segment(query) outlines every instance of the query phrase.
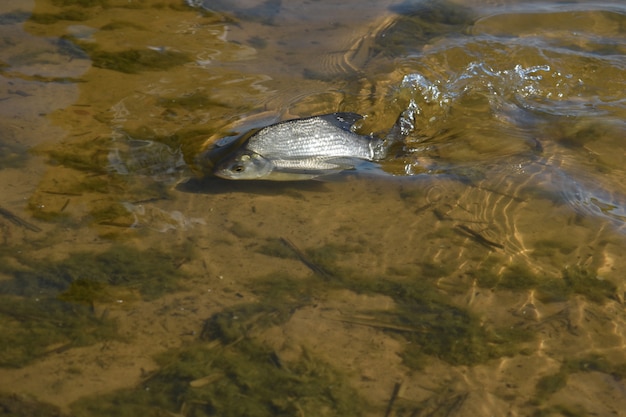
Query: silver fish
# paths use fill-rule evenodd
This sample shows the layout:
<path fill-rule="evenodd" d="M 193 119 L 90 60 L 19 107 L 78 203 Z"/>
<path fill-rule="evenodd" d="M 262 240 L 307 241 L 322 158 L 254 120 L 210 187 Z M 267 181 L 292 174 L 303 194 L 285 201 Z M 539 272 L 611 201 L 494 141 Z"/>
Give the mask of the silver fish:
<path fill-rule="evenodd" d="M 334 113 L 324 115 L 284 121 L 262 128 L 254 133 L 215 167 L 214 174 L 219 177 L 227 179 L 256 179 L 284 181 L 309 179 L 338 172 L 352 168 L 362 161 L 375 161 L 385 157 L 387 147 L 385 141 L 376 137 L 359 135 L 351 130 L 352 126 L 364 116 L 353 113 Z"/>

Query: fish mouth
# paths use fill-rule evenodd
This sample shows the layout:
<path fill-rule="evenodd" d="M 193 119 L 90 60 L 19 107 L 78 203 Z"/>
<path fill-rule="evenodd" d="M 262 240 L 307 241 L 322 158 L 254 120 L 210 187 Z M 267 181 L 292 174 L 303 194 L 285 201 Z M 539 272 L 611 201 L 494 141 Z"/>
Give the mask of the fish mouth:
<path fill-rule="evenodd" d="M 235 175 L 233 175 L 232 165 L 234 164 L 230 163 L 221 163 L 214 167 L 212 174 L 217 177 L 225 179 L 235 179 L 238 177 Z"/>
<path fill-rule="evenodd" d="M 226 170 L 214 170 L 213 175 L 216 177 L 224 179 L 232 179 L 232 177 L 228 175 L 225 171 Z"/>

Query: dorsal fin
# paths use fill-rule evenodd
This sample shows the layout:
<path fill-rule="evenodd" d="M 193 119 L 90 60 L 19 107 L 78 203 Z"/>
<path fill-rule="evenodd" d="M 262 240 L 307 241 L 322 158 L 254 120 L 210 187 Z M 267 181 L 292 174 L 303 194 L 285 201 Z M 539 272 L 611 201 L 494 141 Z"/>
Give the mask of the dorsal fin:
<path fill-rule="evenodd" d="M 341 128 L 345 130 L 351 130 L 351 128 L 355 123 L 363 118 L 363 116 L 356 113 L 348 112 L 338 112 L 325 115 L 319 117 L 331 123 L 336 126 Z"/>

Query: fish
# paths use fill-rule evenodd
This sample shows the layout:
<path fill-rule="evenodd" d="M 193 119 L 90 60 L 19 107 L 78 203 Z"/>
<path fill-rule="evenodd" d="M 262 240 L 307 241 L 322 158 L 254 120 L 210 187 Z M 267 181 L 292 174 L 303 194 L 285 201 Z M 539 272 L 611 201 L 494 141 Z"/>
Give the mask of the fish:
<path fill-rule="evenodd" d="M 359 135 L 351 129 L 364 116 L 346 111 L 283 121 L 270 125 L 253 132 L 232 152 L 216 164 L 213 172 L 216 177 L 234 180 L 264 180 L 283 181 L 306 180 L 336 173 L 352 168 L 365 161 L 378 161 L 386 156 L 390 141 L 371 135 Z"/>

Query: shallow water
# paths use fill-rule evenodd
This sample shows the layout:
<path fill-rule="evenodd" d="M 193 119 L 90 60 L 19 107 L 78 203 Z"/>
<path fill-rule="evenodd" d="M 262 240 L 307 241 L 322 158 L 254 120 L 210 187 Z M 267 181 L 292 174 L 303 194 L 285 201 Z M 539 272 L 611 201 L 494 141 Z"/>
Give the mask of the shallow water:
<path fill-rule="evenodd" d="M 471 1 L 345 1 L 336 6 L 329 2 L 233 1 L 22 0 L 0 7 L 0 77 L 4 89 L 0 107 L 0 235 L 2 239 L 0 277 L 0 404 L 15 415 L 150 415 L 221 416 L 334 415 L 341 416 L 624 415 L 626 364 L 625 261 L 626 235 L 626 96 L 626 7 L 621 2 Z M 286 183 L 225 181 L 211 177 L 207 153 L 217 141 L 278 120 L 337 111 L 353 111 L 366 116 L 358 131 L 385 135 L 400 113 L 414 126 L 403 144 L 392 149 L 387 160 L 320 181 Z"/>

